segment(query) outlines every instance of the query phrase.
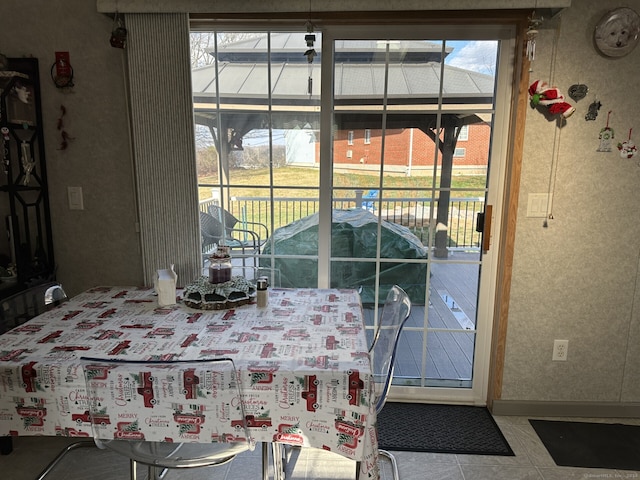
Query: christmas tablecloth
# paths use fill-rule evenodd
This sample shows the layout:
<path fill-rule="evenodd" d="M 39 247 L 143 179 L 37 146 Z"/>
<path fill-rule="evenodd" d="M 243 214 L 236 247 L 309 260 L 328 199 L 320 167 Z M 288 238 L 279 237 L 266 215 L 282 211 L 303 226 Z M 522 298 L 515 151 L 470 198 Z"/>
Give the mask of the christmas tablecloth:
<path fill-rule="evenodd" d="M 378 478 L 373 382 L 360 298 L 354 290 L 322 289 L 270 289 L 268 306 L 264 309 L 251 304 L 228 310 L 212 311 L 189 308 L 182 303 L 179 289 L 177 305 L 160 308 L 152 289 L 131 287 L 97 287 L 84 292 L 58 307 L 0 336 L 0 435 L 35 435 L 92 436 L 81 357 L 136 360 L 197 360 L 224 357 L 233 359 L 242 387 L 242 401 L 253 440 L 259 442 L 278 442 L 326 449 L 352 459 L 361 461 L 363 478 Z M 101 424 L 123 425 L 137 437 L 156 441 L 166 437 L 174 441 L 209 442 L 212 438 L 203 438 L 194 419 L 207 409 L 207 395 L 183 385 L 171 393 L 182 410 L 170 418 L 160 420 L 154 416 L 153 404 L 141 389 L 129 393 L 132 408 L 126 419 L 103 417 Z"/>

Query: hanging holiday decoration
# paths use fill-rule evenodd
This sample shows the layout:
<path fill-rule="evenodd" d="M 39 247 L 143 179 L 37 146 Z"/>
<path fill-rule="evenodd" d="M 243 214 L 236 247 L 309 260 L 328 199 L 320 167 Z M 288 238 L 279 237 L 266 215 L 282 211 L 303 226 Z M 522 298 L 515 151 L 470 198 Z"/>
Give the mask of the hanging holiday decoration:
<path fill-rule="evenodd" d="M 568 94 L 576 102 L 586 97 L 588 90 L 588 86 L 584 84 L 575 84 L 570 86 L 568 90 Z"/>
<path fill-rule="evenodd" d="M 588 121 L 594 121 L 596 118 L 598 114 L 599 109 L 601 108 L 602 104 L 597 99 L 589 105 L 587 114 L 585 116 L 585 120 Z"/>
<path fill-rule="evenodd" d="M 313 72 L 313 65 L 314 57 L 317 56 L 316 50 L 314 48 L 314 43 L 316 39 L 314 32 L 314 26 L 309 20 L 306 25 L 307 29 L 307 33 L 305 36 L 305 40 L 307 48 L 303 55 L 307 57 L 308 65 L 308 78 L 307 89 L 308 95 L 312 95 L 313 84 L 313 80 L 312 76 Z"/>
<path fill-rule="evenodd" d="M 67 132 L 64 127 L 64 117 L 67 113 L 65 105 L 60 105 L 60 115 L 57 121 L 57 129 L 60 133 L 61 140 L 58 150 L 66 150 L 69 144 L 69 141 L 73 140 L 74 138 L 70 136 Z"/>
<path fill-rule="evenodd" d="M 531 104 L 535 107 L 541 105 L 547 108 L 548 112 L 552 115 L 556 115 L 558 114 L 565 118 L 569 117 L 575 112 L 575 108 L 564 100 L 564 96 L 560 92 L 558 88 L 549 86 L 546 82 L 536 80 L 529 86 L 529 92 Z"/>
<path fill-rule="evenodd" d="M 526 34 L 527 37 L 526 52 L 527 57 L 530 63 L 530 67 L 529 71 L 533 71 L 533 67 L 532 65 L 535 59 L 536 49 L 536 41 L 538 33 L 538 27 L 542 24 L 543 18 L 541 17 L 537 19 L 535 17 L 535 10 L 529 18 L 529 25 Z"/>
<path fill-rule="evenodd" d="M 634 143 L 631 139 L 632 129 L 630 129 L 629 132 L 628 140 L 617 144 L 617 147 L 620 152 L 621 158 L 633 158 L 637 153 L 637 148 Z"/>
<path fill-rule="evenodd" d="M 126 47 L 127 35 L 127 31 L 124 25 L 124 21 L 117 11 L 114 17 L 112 32 L 110 38 L 110 43 L 112 47 L 117 48 L 123 49 Z"/>
<path fill-rule="evenodd" d="M 611 142 L 614 137 L 614 130 L 609 126 L 610 116 L 613 111 L 609 111 L 607 115 L 607 122 L 605 127 L 601 129 L 599 136 L 600 143 L 597 151 L 602 152 L 612 152 Z"/>

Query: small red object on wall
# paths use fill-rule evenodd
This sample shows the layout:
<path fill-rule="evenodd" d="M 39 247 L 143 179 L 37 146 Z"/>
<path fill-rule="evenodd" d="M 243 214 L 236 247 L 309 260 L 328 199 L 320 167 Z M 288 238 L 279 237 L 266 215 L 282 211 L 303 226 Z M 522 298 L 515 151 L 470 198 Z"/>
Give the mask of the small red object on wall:
<path fill-rule="evenodd" d="M 57 88 L 73 87 L 73 69 L 70 63 L 70 57 L 69 52 L 55 52 L 55 62 L 51 69 L 51 76 Z"/>

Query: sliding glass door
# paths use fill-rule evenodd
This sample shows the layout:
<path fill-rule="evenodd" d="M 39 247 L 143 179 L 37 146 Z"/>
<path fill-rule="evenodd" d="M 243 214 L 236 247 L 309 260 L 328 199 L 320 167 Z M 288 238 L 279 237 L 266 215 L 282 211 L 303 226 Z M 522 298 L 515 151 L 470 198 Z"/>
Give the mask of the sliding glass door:
<path fill-rule="evenodd" d="M 201 212 L 217 212 L 222 223 L 235 222 L 237 231 L 262 231 L 257 261 L 262 268 L 276 268 L 281 286 L 354 288 L 360 291 L 371 333 L 389 287 L 397 283 L 409 293 L 414 309 L 401 340 L 392 395 L 402 398 L 482 403 L 486 390 L 497 239 L 486 232 L 493 217 L 493 232 L 498 232 L 509 114 L 512 31 L 502 27 L 321 27 L 287 31 L 257 31 L 223 30 L 192 34 L 199 64 L 192 69 Z M 233 215 L 225 219 L 220 210 Z"/>

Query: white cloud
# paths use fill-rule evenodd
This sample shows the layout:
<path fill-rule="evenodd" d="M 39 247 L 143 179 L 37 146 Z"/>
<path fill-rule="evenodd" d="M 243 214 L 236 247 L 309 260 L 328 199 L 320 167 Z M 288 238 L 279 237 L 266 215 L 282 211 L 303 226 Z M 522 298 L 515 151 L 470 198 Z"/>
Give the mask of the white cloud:
<path fill-rule="evenodd" d="M 495 74 L 498 41 L 473 41 L 471 42 L 457 43 L 453 52 L 447 57 L 446 62 L 449 65 L 491 75 Z"/>

